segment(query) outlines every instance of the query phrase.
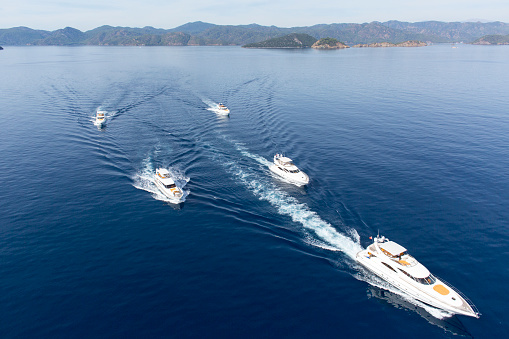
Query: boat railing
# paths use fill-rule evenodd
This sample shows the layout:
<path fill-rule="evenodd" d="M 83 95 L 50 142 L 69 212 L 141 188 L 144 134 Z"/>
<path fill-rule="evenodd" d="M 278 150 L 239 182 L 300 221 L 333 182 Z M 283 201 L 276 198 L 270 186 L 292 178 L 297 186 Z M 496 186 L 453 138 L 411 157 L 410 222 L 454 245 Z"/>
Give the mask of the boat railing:
<path fill-rule="evenodd" d="M 478 319 L 481 314 L 478 309 L 470 299 L 464 294 L 456 288 L 451 284 L 439 277 L 435 275 L 436 279 L 437 278 L 446 285 L 453 290 L 463 298 L 468 304 L 472 309 L 476 315 L 476 316 Z"/>

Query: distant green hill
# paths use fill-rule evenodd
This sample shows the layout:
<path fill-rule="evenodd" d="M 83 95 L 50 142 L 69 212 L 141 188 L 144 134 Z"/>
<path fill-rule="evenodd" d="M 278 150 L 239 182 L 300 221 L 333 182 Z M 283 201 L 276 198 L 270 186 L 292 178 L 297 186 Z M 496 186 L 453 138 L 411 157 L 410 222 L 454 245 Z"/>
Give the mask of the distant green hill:
<path fill-rule="evenodd" d="M 177 27 L 170 30 L 168 31 L 177 32 L 182 32 L 193 35 L 201 33 L 210 28 L 217 26 L 217 25 L 200 21 L 195 21 L 197 22 L 187 23 L 185 24 Z"/>
<path fill-rule="evenodd" d="M 255 43 L 247 44 L 241 47 L 248 48 L 310 48 L 317 40 L 317 39 L 307 34 L 292 33 L 281 37 L 269 39 L 261 42 Z"/>
<path fill-rule="evenodd" d="M 51 32 L 40 30 L 36 30 L 26 27 L 13 27 L 15 28 L 0 29 L 0 44 L 5 45 L 25 45 L 30 44 L 40 39 L 43 39 L 51 34 Z"/>
<path fill-rule="evenodd" d="M 472 44 L 477 45 L 508 45 L 509 43 L 509 35 L 486 35 L 472 42 Z"/>
<path fill-rule="evenodd" d="M 83 44 L 82 42 L 85 38 L 85 33 L 78 30 L 70 27 L 65 27 L 67 28 L 57 30 L 53 32 L 48 36 L 43 39 L 38 40 L 33 44 L 40 45 L 78 45 Z"/>

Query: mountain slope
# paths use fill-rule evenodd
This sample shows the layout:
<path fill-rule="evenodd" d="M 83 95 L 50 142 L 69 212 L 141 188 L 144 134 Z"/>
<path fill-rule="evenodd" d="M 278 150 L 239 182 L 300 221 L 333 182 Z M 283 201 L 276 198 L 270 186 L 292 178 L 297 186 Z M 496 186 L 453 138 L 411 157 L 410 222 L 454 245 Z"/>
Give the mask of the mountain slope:
<path fill-rule="evenodd" d="M 176 32 L 181 32 L 193 35 L 201 33 L 206 30 L 216 26 L 215 24 L 207 23 L 200 21 L 195 21 L 197 22 L 187 23 L 185 24 L 169 30 L 169 31 Z"/>
<path fill-rule="evenodd" d="M 25 45 L 30 44 L 37 40 L 45 38 L 51 34 L 50 32 L 41 30 L 36 30 L 26 27 L 17 27 L 13 28 L 5 29 L 0 29 L 0 44 L 5 45 Z"/>
<path fill-rule="evenodd" d="M 33 44 L 40 45 L 77 45 L 81 44 L 85 37 L 84 33 L 76 29 L 69 27 L 65 27 L 67 28 L 57 30 L 51 33 L 50 35 L 43 39 L 38 40 Z"/>

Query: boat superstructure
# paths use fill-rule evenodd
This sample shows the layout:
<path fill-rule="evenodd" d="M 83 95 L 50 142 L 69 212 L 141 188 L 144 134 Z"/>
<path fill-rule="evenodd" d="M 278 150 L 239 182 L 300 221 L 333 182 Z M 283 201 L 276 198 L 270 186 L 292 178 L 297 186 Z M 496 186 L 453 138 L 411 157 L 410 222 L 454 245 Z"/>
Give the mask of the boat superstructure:
<path fill-rule="evenodd" d="M 293 162 L 291 159 L 280 154 L 275 154 L 273 164 L 270 165 L 269 168 L 272 172 L 278 175 L 294 185 L 301 186 L 305 185 L 309 183 L 309 179 L 308 175 L 301 171 L 299 169 Z"/>
<path fill-rule="evenodd" d="M 225 104 L 219 103 L 216 110 L 217 113 L 225 115 L 229 115 L 230 114 L 230 110 L 224 105 Z"/>
<path fill-rule="evenodd" d="M 96 112 L 95 122 L 94 120 L 94 125 L 101 127 L 101 126 L 105 125 L 106 121 L 106 111 L 98 110 Z"/>
<path fill-rule="evenodd" d="M 356 255 L 356 260 L 365 267 L 392 285 L 416 299 L 433 307 L 444 310 L 450 313 L 464 315 L 478 318 L 480 314 L 471 301 L 452 286 L 430 273 L 428 269 L 407 252 L 406 248 L 382 236 L 377 236 L 371 245 Z"/>
<path fill-rule="evenodd" d="M 176 185 L 170 173 L 167 169 L 163 168 L 157 168 L 154 177 L 154 181 L 159 190 L 173 203 L 177 204 L 182 202 L 184 197 L 182 189 Z"/>

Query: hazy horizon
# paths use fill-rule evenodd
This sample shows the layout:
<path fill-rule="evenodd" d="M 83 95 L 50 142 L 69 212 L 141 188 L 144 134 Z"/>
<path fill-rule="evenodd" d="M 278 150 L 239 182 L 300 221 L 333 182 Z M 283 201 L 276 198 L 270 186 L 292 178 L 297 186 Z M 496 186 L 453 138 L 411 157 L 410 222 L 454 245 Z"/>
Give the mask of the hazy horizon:
<path fill-rule="evenodd" d="M 374 0 L 361 0 L 354 3 L 339 2 L 331 0 L 325 0 L 316 5 L 311 6 L 308 2 L 283 0 L 270 1 L 256 0 L 233 1 L 229 0 L 218 0 L 213 4 L 204 0 L 148 0 L 142 3 L 131 0 L 112 0 L 106 4 L 98 0 L 53 1 L 44 3 L 34 0 L 20 0 L 0 5 L 0 18 L 3 28 L 24 27 L 51 31 L 67 27 L 71 27 L 84 31 L 105 25 L 127 27 L 140 27 L 151 26 L 156 28 L 169 29 L 191 22 L 201 21 L 221 25 L 244 25 L 254 23 L 264 26 L 291 27 L 313 26 L 317 24 L 386 22 L 392 20 L 408 22 L 438 21 L 445 22 L 509 22 L 509 3 L 496 0 L 477 0 L 465 1 L 453 0 L 441 1 L 435 0 L 419 3 L 410 3 L 399 0 L 390 0 L 382 5 Z"/>
<path fill-rule="evenodd" d="M 165 30 L 174 29 L 183 25 L 193 23 L 200 22 L 208 24 L 212 24 L 220 26 L 243 26 L 255 24 L 266 27 L 273 26 L 280 28 L 308 27 L 317 25 L 348 24 L 366 24 L 370 23 L 375 22 L 385 23 L 389 21 L 394 21 L 414 23 L 425 22 L 439 22 L 450 23 L 455 22 L 468 23 L 466 22 L 474 23 L 478 22 L 483 23 L 491 23 L 496 22 L 509 23 L 503 21 L 497 20 L 493 21 L 473 19 L 472 20 L 456 21 L 425 20 L 419 21 L 391 20 L 383 21 L 375 20 L 368 22 L 345 22 L 323 23 L 317 23 L 309 25 L 291 26 L 263 25 L 256 23 L 246 23 L 233 25 L 231 24 L 218 24 L 199 20 L 191 22 L 187 22 L 181 25 L 173 27 L 157 27 L 152 25 L 138 26 L 112 25 L 107 23 L 103 24 L 87 29 L 81 29 L 77 27 L 67 25 L 53 29 L 47 29 L 36 27 L 32 27 L 24 25 L 15 26 L 9 27 L 0 27 L 0 29 L 9 29 L 13 28 L 24 27 L 35 30 L 52 31 L 63 29 L 68 27 L 80 30 L 80 31 L 84 32 L 98 28 L 104 26 L 119 27 L 134 28 L 138 28 L 151 27 L 157 29 L 163 29 Z"/>

